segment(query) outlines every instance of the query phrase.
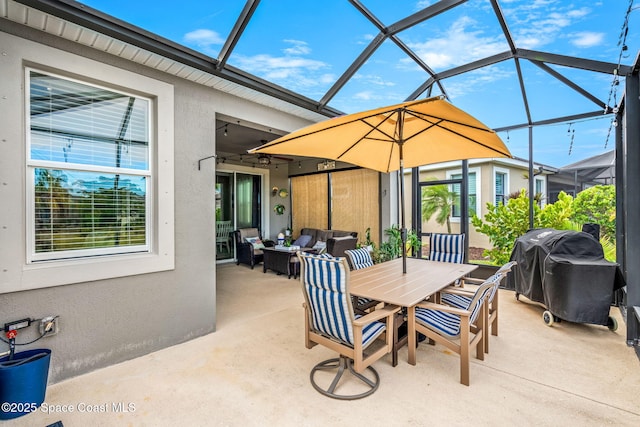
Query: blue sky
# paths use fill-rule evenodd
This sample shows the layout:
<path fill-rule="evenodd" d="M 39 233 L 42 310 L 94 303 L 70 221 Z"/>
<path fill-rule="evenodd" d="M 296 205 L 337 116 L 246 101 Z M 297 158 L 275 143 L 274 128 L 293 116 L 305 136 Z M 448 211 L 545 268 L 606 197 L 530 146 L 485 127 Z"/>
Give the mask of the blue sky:
<path fill-rule="evenodd" d="M 262 0 L 229 60 L 229 64 L 316 100 L 320 99 L 378 33 L 377 29 L 346 0 Z M 621 51 L 621 31 L 630 0 L 501 0 L 500 4 L 517 47 L 613 63 L 633 64 L 640 46 L 639 11 L 631 11 L 625 51 Z M 244 5 L 244 0 L 211 1 L 185 0 L 178 3 L 165 1 L 86 0 L 85 4 L 210 56 L 216 58 Z M 436 72 L 509 50 L 489 0 L 471 0 L 466 3 L 398 34 L 399 38 Z M 384 42 L 328 104 L 334 108 L 349 113 L 404 101 L 429 76 L 392 42 Z M 493 128 L 525 123 L 526 117 L 513 60 L 442 81 L 451 101 Z M 534 128 L 534 160 L 553 166 L 562 166 L 613 149 L 613 134 L 607 139 L 611 126 L 611 116 L 603 116 L 584 121 Z M 520 61 L 533 121 L 598 110 L 598 106 L 528 61 Z M 624 85 L 613 86 L 613 76 L 551 66 L 555 70 L 611 105 L 620 100 Z M 417 1 L 361 0 L 364 4 L 386 27 L 436 1 Z M 514 155 L 528 158 L 528 130 L 499 133 Z"/>

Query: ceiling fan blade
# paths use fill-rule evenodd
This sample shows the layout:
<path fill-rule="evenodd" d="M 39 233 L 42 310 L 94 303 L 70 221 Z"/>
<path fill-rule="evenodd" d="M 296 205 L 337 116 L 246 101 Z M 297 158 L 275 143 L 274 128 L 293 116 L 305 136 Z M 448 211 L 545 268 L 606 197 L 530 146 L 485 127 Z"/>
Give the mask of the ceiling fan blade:
<path fill-rule="evenodd" d="M 295 159 L 285 157 L 275 156 L 271 156 L 272 158 L 290 162 L 294 160 Z"/>

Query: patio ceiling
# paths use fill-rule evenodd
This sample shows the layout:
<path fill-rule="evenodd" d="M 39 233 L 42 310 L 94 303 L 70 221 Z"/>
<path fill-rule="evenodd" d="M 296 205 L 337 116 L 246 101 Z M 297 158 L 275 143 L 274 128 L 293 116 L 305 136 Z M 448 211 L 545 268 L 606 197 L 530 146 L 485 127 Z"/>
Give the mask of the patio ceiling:
<path fill-rule="evenodd" d="M 640 42 L 630 24 L 632 2 L 598 5 L 587 2 L 544 1 L 547 8 L 535 9 L 537 3 L 491 0 L 446 0 L 422 3 L 367 0 L 314 2 L 303 7 L 293 0 L 229 0 L 222 5 L 187 1 L 181 8 L 144 0 L 129 8 L 124 2 L 85 1 L 15 0 L 20 3 L 81 27 L 75 39 L 96 47 L 235 94 L 315 121 L 334 116 L 417 98 L 441 94 L 500 133 L 516 156 L 527 157 L 527 132 L 517 132 L 535 125 L 545 129 L 536 132 L 536 138 L 556 141 L 565 155 L 573 151 L 574 157 L 566 164 L 610 149 L 611 115 L 618 103 L 617 88 L 623 85 L 624 77 L 630 73 Z M 586 21 L 584 34 L 605 35 L 603 43 L 595 49 L 578 49 L 570 43 L 569 22 L 579 16 Z M 38 14 L 15 11 L 6 6 L 4 16 L 49 31 L 52 24 Z M 279 135 L 267 132 L 232 145 L 238 153 Z M 194 37 L 196 28 L 214 28 L 221 37 L 217 45 Z M 531 41 L 546 35 L 565 41 L 551 46 Z M 609 16 L 618 16 L 616 27 L 611 28 L 611 21 L 597 17 L 606 10 Z M 567 125 L 580 133 L 576 143 L 566 136 Z M 447 45 L 446 58 L 434 54 L 439 43 Z M 307 45 L 311 33 L 322 39 L 322 44 Z M 554 98 L 543 95 L 548 87 L 554 87 Z M 120 42 L 113 50 L 104 37 Z M 176 16 L 175 25 L 166 25 L 167 17 Z M 588 7 L 594 8 L 589 21 L 585 16 Z M 187 28 L 181 22 L 191 19 Z M 458 39 L 457 45 L 446 44 Z M 308 67 L 295 67 L 300 62 Z"/>

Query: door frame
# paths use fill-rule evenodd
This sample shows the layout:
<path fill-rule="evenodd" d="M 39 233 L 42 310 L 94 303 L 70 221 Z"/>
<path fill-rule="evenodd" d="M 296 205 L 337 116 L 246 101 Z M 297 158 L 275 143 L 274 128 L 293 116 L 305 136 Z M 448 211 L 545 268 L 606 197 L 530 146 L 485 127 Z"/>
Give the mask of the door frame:
<path fill-rule="evenodd" d="M 269 235 L 270 225 L 270 219 L 269 210 L 270 206 L 268 196 L 270 173 L 269 168 L 258 168 L 224 163 L 216 165 L 214 176 L 217 180 L 217 172 L 234 174 L 233 184 L 234 188 L 233 197 L 234 197 L 233 204 L 233 229 L 236 230 L 235 188 L 236 182 L 236 173 L 261 176 L 261 190 L 262 203 L 260 215 L 260 221 L 262 225 L 261 232 L 263 236 Z M 220 263 L 235 262 L 235 246 L 234 248 L 234 255 L 232 258 L 216 261 L 216 263 Z M 215 204 L 212 208 L 212 214 L 215 218 Z M 215 229 L 213 234 L 215 237 Z"/>

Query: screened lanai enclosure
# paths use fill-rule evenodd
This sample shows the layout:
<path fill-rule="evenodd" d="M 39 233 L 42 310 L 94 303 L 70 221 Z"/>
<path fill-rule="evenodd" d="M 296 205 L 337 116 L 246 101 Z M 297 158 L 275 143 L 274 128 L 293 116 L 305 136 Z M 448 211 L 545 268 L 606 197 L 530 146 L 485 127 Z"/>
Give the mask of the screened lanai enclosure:
<path fill-rule="evenodd" d="M 640 89 L 638 51 L 640 47 L 639 16 L 633 1 L 602 2 L 455 0 L 416 2 L 393 2 L 377 0 L 349 0 L 307 3 L 303 9 L 298 1 L 260 0 L 213 2 L 187 2 L 178 6 L 172 2 L 139 1 L 131 8 L 128 2 L 16 0 L 20 4 L 79 25 L 80 31 L 58 30 L 59 35 L 93 46 L 98 45 L 105 51 L 204 85 L 250 96 L 256 102 L 286 111 L 282 103 L 275 105 L 269 100 L 276 99 L 306 111 L 311 122 L 419 98 L 441 95 L 497 131 L 513 155 L 529 162 L 528 176 L 535 176 L 534 163 L 559 167 L 614 149 L 617 204 L 617 258 L 628 284 L 621 308 L 627 319 L 627 343 L 637 348 L 640 344 L 640 266 L 635 260 L 640 259 L 640 200 L 637 189 L 640 184 Z M 217 118 L 217 161 L 265 167 L 289 167 L 289 176 L 296 175 L 295 168 L 303 159 L 250 157 L 246 151 L 285 133 L 267 126 L 244 126 L 232 117 Z M 130 199 L 144 201 L 144 143 L 133 133 L 127 143 L 133 172 L 113 188 L 127 184 Z M 468 162 L 462 161 L 460 175 L 452 178 L 461 186 L 461 232 L 468 226 Z M 193 24 L 184 28 L 160 23 L 175 13 Z M 140 228 L 131 244 L 144 244 L 144 209 L 137 209 Z M 3 17 L 20 22 L 28 18 L 3 4 Z M 32 25 L 53 33 L 43 18 L 31 16 Z M 413 171 L 414 193 L 420 188 L 417 168 Z M 528 194 L 536 194 L 535 180 L 528 180 Z M 133 124 L 140 107 L 136 104 L 130 112 Z M 533 198 L 530 199 L 530 221 L 533 225 Z M 124 161 L 118 154 L 111 160 Z"/>

